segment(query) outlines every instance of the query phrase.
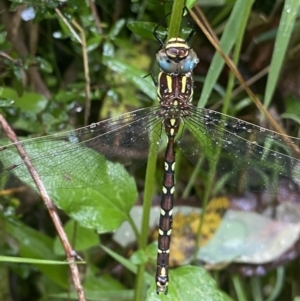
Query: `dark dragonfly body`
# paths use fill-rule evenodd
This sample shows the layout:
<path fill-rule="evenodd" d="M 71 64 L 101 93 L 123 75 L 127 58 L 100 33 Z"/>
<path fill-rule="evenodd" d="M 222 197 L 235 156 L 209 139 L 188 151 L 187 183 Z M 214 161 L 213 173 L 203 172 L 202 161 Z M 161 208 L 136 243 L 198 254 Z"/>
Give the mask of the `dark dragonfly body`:
<path fill-rule="evenodd" d="M 164 169 L 160 219 L 159 224 L 157 267 L 156 277 L 157 293 L 164 292 L 166 295 L 168 291 L 168 276 L 169 254 L 172 226 L 172 214 L 174 201 L 175 181 L 174 175 L 175 167 L 175 150 L 174 148 L 175 138 L 178 133 L 182 118 L 187 117 L 191 114 L 190 108 L 193 95 L 193 81 L 191 72 L 199 61 L 194 51 L 190 49 L 185 40 L 178 38 L 173 38 L 168 41 L 157 54 L 157 61 L 161 69 L 158 79 L 157 98 L 161 107 L 160 114 L 163 120 L 164 129 L 168 139 L 164 162 Z"/>

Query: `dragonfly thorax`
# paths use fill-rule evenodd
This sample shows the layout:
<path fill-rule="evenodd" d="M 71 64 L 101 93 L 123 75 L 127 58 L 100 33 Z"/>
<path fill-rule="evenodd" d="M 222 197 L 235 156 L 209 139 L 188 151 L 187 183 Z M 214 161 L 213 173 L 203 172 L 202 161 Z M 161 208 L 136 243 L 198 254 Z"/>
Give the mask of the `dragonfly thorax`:
<path fill-rule="evenodd" d="M 191 77 L 186 75 L 176 76 L 172 76 L 164 72 L 161 72 L 158 77 L 158 83 L 157 96 L 159 103 L 164 110 L 180 111 L 185 110 L 190 108 L 193 95 L 193 81 Z"/>

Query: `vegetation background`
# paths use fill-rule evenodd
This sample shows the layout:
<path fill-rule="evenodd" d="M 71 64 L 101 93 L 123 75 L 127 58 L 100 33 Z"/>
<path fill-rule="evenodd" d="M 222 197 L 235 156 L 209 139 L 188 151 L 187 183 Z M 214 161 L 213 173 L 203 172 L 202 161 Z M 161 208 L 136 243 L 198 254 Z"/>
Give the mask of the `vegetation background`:
<path fill-rule="evenodd" d="M 144 78 L 150 71 L 157 75 L 155 56 L 159 46 L 152 33 L 153 29 L 171 9 L 172 1 L 164 0 L 123 1 L 71 0 L 67 1 L 7 0 L 0 2 L 0 111 L 20 138 L 32 138 L 74 129 L 137 109 L 152 106 L 156 100 L 156 89 L 150 77 Z M 244 277 L 239 274 L 237 266 L 207 273 L 200 267 L 176 268 L 172 277 L 178 285 L 177 295 L 156 296 L 154 282 L 156 248 L 154 244 L 143 246 L 147 239 L 137 238 L 138 244 L 123 247 L 112 241 L 111 233 L 119 227 L 120 221 L 130 219 L 128 212 L 133 205 L 141 202 L 145 184 L 145 170 L 141 169 L 135 176 L 135 181 L 129 176 L 118 183 L 106 187 L 105 195 L 111 195 L 113 191 L 120 192 L 120 187 L 129 187 L 119 200 L 111 199 L 107 204 L 91 191 L 91 208 L 97 212 L 105 212 L 105 218 L 99 220 L 97 226 L 88 221 L 86 216 L 76 217 L 87 227 L 75 226 L 74 216 L 67 210 L 83 198 L 87 191 L 70 195 L 68 191 L 59 196 L 68 200 L 68 204 L 58 204 L 65 209 L 58 212 L 74 248 L 86 260 L 86 265 L 79 265 L 85 292 L 88 300 L 217 300 L 300 300 L 298 246 L 292 249 L 294 256 L 274 260 L 270 267 L 274 269 L 259 278 L 259 272 L 264 266 L 251 267 L 251 277 Z M 219 38 L 223 35 L 220 45 L 223 52 L 230 55 L 245 79 L 254 79 L 251 88 L 262 100 L 270 115 L 282 129 L 290 135 L 299 137 L 300 110 L 299 5 L 297 0 L 276 1 L 200 0 L 187 2 L 188 7 L 200 7 L 210 26 Z M 64 263 L 65 258 L 57 234 L 46 209 L 39 196 L 31 191 L 4 190 L 1 195 L 0 212 L 0 300 L 12 301 L 77 299 L 67 265 L 50 264 L 50 259 Z M 244 90 L 238 88 L 239 84 L 222 59 L 216 57 L 214 47 L 190 17 L 183 17 L 183 35 L 194 26 L 196 33 L 192 40 L 192 46 L 200 58 L 200 63 L 195 69 L 195 103 L 270 129 L 270 120 L 263 118 L 261 112 Z M 203 185 L 196 181 L 188 194 L 181 198 L 189 180 L 179 175 L 177 181 L 178 204 L 187 203 L 195 198 L 200 199 L 203 194 Z M 162 174 L 163 152 L 158 155 L 157 170 L 151 188 L 154 205 L 158 203 Z M 181 170 L 188 170 L 192 175 L 192 167 L 180 157 Z M 108 211 L 108 206 L 117 208 L 115 212 Z M 96 227 L 101 235 L 94 233 Z M 167 32 L 160 28 L 162 35 Z M 21 258 L 17 264 L 15 258 Z"/>

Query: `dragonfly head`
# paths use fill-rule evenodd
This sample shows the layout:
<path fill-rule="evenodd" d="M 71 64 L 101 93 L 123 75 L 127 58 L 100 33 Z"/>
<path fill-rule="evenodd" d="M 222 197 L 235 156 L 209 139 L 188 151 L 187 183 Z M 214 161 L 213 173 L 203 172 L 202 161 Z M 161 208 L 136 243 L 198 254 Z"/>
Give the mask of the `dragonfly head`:
<path fill-rule="evenodd" d="M 194 50 L 190 48 L 185 40 L 180 38 L 171 38 L 156 55 L 156 59 L 158 64 L 162 71 L 167 73 L 171 75 L 181 75 L 191 73 L 194 68 L 198 64 L 199 60 Z"/>

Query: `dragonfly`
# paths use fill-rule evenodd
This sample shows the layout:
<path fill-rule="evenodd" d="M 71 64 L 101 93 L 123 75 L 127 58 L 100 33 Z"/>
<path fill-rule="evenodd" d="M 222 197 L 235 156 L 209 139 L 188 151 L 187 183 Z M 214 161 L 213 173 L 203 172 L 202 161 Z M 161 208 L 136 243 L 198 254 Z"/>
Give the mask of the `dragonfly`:
<path fill-rule="evenodd" d="M 220 181 L 254 191 L 265 191 L 275 194 L 279 180 L 283 179 L 290 183 L 298 184 L 300 177 L 300 161 L 297 157 L 300 139 L 282 135 L 239 119 L 211 110 L 197 107 L 192 104 L 194 90 L 192 73 L 199 60 L 195 52 L 188 44 L 191 34 L 185 39 L 176 37 L 164 42 L 154 30 L 154 35 L 162 46 L 155 57 L 161 70 L 157 82 L 157 94 L 158 104 L 152 107 L 144 108 L 73 130 L 21 141 L 0 147 L 0 188 L 17 187 L 24 183 L 32 186 L 32 180 L 25 164 L 17 152 L 16 145 L 21 145 L 28 154 L 33 165 L 47 189 L 70 189 L 93 186 L 101 186 L 126 176 L 127 169 L 134 170 L 149 157 L 156 155 L 163 140 L 163 135 L 167 135 L 167 144 L 164 159 L 164 168 L 162 184 L 161 212 L 159 221 L 157 267 L 155 280 L 157 293 L 168 293 L 169 278 L 168 273 L 175 186 L 175 145 L 196 166 L 201 159 L 201 170 L 206 177 L 221 177 Z M 94 177 L 80 181 L 76 178 L 83 178 L 87 168 Z M 100 154 L 105 159 L 95 162 L 91 159 Z M 116 168 L 116 162 L 123 164 L 125 169 Z M 110 172 L 109 177 L 103 175 L 108 168 Z"/>

